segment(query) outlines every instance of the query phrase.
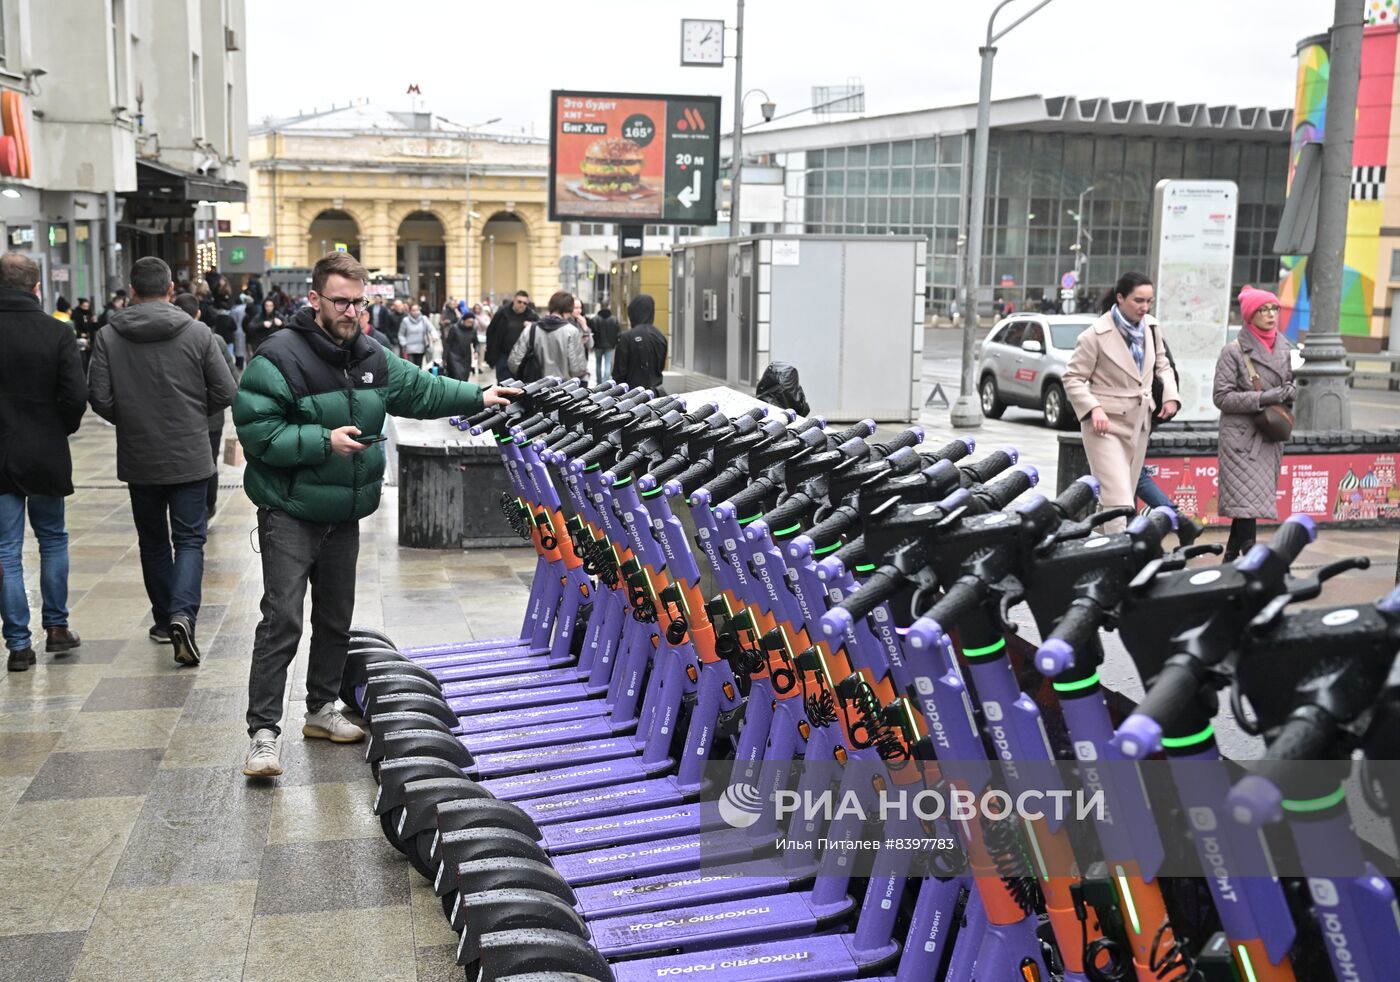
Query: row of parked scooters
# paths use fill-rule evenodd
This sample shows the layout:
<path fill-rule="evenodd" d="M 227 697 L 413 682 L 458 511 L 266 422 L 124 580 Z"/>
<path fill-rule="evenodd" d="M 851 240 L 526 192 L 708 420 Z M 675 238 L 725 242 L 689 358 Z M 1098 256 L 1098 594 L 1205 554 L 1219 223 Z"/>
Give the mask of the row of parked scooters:
<path fill-rule="evenodd" d="M 1096 511 L 1097 485 L 1083 477 L 1054 499 L 1034 492 L 1038 474 L 1007 448 L 976 458 L 972 439 L 929 450 L 917 428 L 877 441 L 870 420 L 841 431 L 759 407 L 735 417 L 618 384 L 530 383 L 513 405 L 453 423 L 496 438 L 513 490 L 501 501 L 508 522 L 539 554 L 520 636 L 399 650 L 383 634 L 357 629 L 342 696 L 367 718 L 383 833 L 431 883 L 460 939 L 457 956 L 469 979 L 959 980 L 1378 980 L 1398 977 L 1400 942 L 1393 859 L 1373 850 L 1354 832 L 1347 786 L 1394 824 L 1400 732 L 1400 591 L 1371 605 L 1291 609 L 1357 560 L 1294 577 L 1288 567 L 1316 534 L 1308 520 L 1292 519 L 1234 564 L 1189 565 L 1217 547 L 1176 548 L 1171 512 Z M 769 806 L 784 791 L 839 791 L 867 801 L 895 786 L 1013 795 L 1075 781 L 1101 793 L 1108 807 L 1081 822 L 1044 816 L 900 817 L 892 830 L 905 840 L 949 843 L 921 863 L 893 848 L 857 865 L 844 844 L 861 838 L 870 814 L 778 815 Z M 1239 727 L 1264 736 L 1268 756 L 1244 776 L 1219 765 L 1211 724 L 1226 690 Z M 1101 628 L 1117 628 L 1148 690 L 1137 708 L 1100 686 Z M 1169 798 L 1107 765 L 1164 756 L 1175 780 Z M 1194 854 L 1206 876 L 1160 876 L 1176 854 Z M 775 852 L 775 841 L 816 831 L 825 849 Z M 1023 641 L 1011 615 L 1027 604 L 1042 643 Z M 1128 516 L 1126 531 L 1101 534 L 1105 521 Z"/>

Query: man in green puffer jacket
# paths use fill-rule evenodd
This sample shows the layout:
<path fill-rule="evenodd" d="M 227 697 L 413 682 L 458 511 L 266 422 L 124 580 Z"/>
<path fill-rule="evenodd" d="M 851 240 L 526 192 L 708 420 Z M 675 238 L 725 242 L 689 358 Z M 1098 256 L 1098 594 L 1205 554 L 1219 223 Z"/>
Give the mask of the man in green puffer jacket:
<path fill-rule="evenodd" d="M 393 355 L 359 330 L 358 315 L 365 303 L 366 270 L 348 254 L 334 252 L 315 263 L 308 307 L 263 343 L 245 369 L 232 414 L 246 457 L 245 490 L 256 506 L 264 590 L 250 673 L 247 725 L 252 741 L 243 774 L 269 778 L 282 773 L 277 746 L 286 675 L 302 635 L 302 613 L 307 584 L 311 585 L 313 630 L 307 676 L 307 711 L 303 736 L 355 743 L 365 735 L 336 709 L 354 605 L 359 520 L 378 508 L 385 464 L 383 449 L 377 442 L 360 442 L 356 437 L 383 434 L 386 414 L 420 418 L 472 414 L 484 406 L 503 405 L 519 390 L 494 388 L 483 391 L 473 384 L 434 376 Z"/>

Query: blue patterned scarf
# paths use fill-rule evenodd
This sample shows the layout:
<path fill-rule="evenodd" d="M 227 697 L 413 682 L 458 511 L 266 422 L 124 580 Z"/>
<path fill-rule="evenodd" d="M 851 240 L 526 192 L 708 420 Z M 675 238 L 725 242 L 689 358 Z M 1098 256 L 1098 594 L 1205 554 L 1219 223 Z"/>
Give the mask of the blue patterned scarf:
<path fill-rule="evenodd" d="M 1116 304 L 1110 308 L 1115 324 L 1123 338 L 1129 347 L 1139 372 L 1142 371 L 1145 354 L 1145 331 L 1143 322 L 1132 324 L 1123 316 Z"/>

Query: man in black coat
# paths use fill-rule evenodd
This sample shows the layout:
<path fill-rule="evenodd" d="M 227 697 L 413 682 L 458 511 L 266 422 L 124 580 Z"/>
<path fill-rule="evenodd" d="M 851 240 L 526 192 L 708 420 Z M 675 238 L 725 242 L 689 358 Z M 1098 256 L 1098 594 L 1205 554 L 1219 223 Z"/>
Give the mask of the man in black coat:
<path fill-rule="evenodd" d="M 630 301 L 627 308 L 630 329 L 619 336 L 612 375 L 613 379 L 633 386 L 651 389 L 658 395 L 665 395 L 662 387 L 663 373 L 668 351 L 668 343 L 665 336 L 654 326 L 655 302 L 649 294 L 639 294 Z"/>
<path fill-rule="evenodd" d="M 68 547 L 63 498 L 73 493 L 72 464 L 67 437 L 78 430 L 86 405 L 87 388 L 73 330 L 43 312 L 39 300 L 40 267 L 25 254 L 8 253 L 0 257 L 0 575 L 0 615 L 10 671 L 23 671 L 36 662 L 29 626 L 30 615 L 21 560 L 26 510 L 40 550 L 40 582 L 47 653 L 58 655 L 80 645 L 79 636 L 69 629 L 67 603 Z"/>
<path fill-rule="evenodd" d="M 526 291 L 518 290 L 510 303 L 504 305 L 495 312 L 488 326 L 485 357 L 487 364 L 495 369 L 497 381 L 509 377 L 510 373 L 507 361 L 511 351 L 527 324 L 540 319 Z"/>

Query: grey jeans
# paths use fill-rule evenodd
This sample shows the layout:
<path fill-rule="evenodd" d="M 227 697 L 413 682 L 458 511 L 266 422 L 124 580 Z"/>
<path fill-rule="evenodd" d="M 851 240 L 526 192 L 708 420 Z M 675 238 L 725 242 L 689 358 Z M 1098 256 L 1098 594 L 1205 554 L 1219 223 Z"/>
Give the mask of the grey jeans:
<path fill-rule="evenodd" d="M 353 615 L 359 538 L 358 522 L 320 523 L 301 520 L 277 510 L 258 508 L 258 534 L 264 585 L 261 607 L 262 619 L 256 629 L 249 681 L 248 733 L 265 728 L 279 733 L 287 674 L 302 636 L 304 599 L 309 582 L 312 601 L 312 634 L 307 675 L 307 708 L 312 712 L 336 700 L 348 652 L 349 632 Z"/>

